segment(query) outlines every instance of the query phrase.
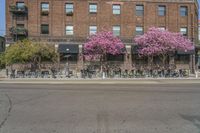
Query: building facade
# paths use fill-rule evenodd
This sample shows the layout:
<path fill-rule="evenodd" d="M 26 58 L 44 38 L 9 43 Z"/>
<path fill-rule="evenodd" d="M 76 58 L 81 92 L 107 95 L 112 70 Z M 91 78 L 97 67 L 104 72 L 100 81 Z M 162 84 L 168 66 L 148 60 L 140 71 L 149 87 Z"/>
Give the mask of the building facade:
<path fill-rule="evenodd" d="M 26 37 L 35 41 L 47 42 L 53 44 L 60 52 L 62 57 L 66 57 L 65 54 L 72 54 L 70 60 L 77 61 L 75 66 L 81 66 L 76 69 L 81 69 L 84 63 L 80 57 L 82 53 L 82 46 L 89 35 L 104 30 L 114 31 L 112 32 L 117 36 L 119 36 L 126 45 L 127 53 L 123 58 L 118 57 L 116 60 L 122 60 L 121 62 L 123 69 L 132 69 L 139 58 L 134 55 L 134 47 L 132 41 L 134 36 L 142 34 L 147 31 L 151 27 L 158 27 L 162 29 L 167 29 L 173 32 L 180 32 L 192 40 L 196 45 L 198 41 L 198 0 L 121 0 L 6 0 L 6 44 L 12 44 L 15 40 L 26 38 Z M 177 57 L 177 66 L 181 68 L 195 69 L 195 59 L 193 53 L 180 53 Z M 182 59 L 187 60 L 186 62 L 182 62 Z M 72 49 L 78 49 L 76 50 L 70 50 Z M 77 53 L 78 57 L 75 56 Z"/>
<path fill-rule="evenodd" d="M 200 19 L 199 21 L 199 25 L 198 32 L 200 33 Z M 199 41 L 200 39 L 200 34 L 197 35 L 199 35 Z"/>

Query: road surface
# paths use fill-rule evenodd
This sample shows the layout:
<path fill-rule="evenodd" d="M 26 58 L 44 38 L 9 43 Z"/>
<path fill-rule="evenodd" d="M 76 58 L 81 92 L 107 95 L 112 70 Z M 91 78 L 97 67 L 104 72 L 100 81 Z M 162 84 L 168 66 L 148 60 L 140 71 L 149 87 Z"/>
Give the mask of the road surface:
<path fill-rule="evenodd" d="M 128 85 L 113 84 L 101 85 L 90 84 L 78 85 L 60 85 L 18 84 L 0 84 L 0 133 L 200 133 L 200 84 L 172 84 L 136 85 L 132 84 Z"/>

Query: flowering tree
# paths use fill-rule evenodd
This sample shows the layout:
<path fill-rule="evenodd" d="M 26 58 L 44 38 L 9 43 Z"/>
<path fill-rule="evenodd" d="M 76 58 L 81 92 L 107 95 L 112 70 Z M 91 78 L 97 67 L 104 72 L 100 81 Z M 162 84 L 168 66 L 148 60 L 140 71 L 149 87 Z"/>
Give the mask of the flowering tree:
<path fill-rule="evenodd" d="M 186 51 L 193 50 L 194 48 L 194 46 L 192 42 L 188 39 L 179 33 L 173 33 L 166 30 L 164 31 L 158 28 L 153 28 L 155 27 L 151 28 L 150 28 L 148 32 L 141 36 L 137 36 L 134 40 L 137 45 L 139 46 L 139 50 L 138 51 L 141 56 L 153 57 L 154 56 L 160 56 L 162 57 L 163 65 L 165 64 L 166 59 L 169 54 L 169 53 L 174 52 L 178 50 L 188 52 Z M 150 58 L 152 59 L 154 58 Z M 151 61 L 152 64 L 152 60 Z"/>
<path fill-rule="evenodd" d="M 104 31 L 90 36 L 88 40 L 84 45 L 83 50 L 84 48 L 84 56 L 86 60 L 92 61 L 96 60 L 100 60 L 101 64 L 101 69 L 102 71 L 102 66 L 104 61 L 106 61 L 106 58 L 107 54 L 117 55 L 122 53 L 125 46 L 124 45 L 119 38 L 115 37 L 112 32 L 108 32 Z"/>

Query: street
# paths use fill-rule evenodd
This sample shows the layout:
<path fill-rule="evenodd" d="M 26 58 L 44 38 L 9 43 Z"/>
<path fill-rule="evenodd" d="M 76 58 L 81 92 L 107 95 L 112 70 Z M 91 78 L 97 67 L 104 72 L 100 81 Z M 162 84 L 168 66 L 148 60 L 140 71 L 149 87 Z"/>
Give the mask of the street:
<path fill-rule="evenodd" d="M 200 133 L 200 84 L 196 83 L 196 84 L 138 84 L 97 84 L 99 85 L 91 84 L 67 84 L 51 84 L 47 85 L 43 84 L 0 84 L 0 133 Z"/>

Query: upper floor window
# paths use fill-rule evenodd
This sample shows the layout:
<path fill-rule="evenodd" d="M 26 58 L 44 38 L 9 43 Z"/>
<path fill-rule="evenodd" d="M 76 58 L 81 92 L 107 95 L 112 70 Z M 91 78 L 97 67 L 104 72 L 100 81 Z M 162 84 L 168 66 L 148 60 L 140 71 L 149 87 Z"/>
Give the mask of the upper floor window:
<path fill-rule="evenodd" d="M 90 26 L 89 29 L 89 33 L 90 35 L 95 34 L 96 34 L 97 30 L 97 26 Z"/>
<path fill-rule="evenodd" d="M 95 3 L 90 3 L 89 6 L 89 12 L 92 13 L 97 13 L 97 4 Z"/>
<path fill-rule="evenodd" d="M 161 31 L 165 31 L 167 29 L 163 26 L 159 27 L 159 28 Z"/>
<path fill-rule="evenodd" d="M 66 3 L 65 8 L 67 16 L 68 15 L 73 15 L 73 3 Z"/>
<path fill-rule="evenodd" d="M 142 35 L 143 33 L 143 27 L 141 26 L 137 26 L 135 30 L 135 34 L 138 35 Z"/>
<path fill-rule="evenodd" d="M 47 24 L 42 24 L 41 27 L 41 34 L 49 34 L 49 25 Z"/>
<path fill-rule="evenodd" d="M 181 6 L 180 9 L 180 16 L 187 16 L 188 14 L 188 8 L 185 6 Z"/>
<path fill-rule="evenodd" d="M 72 25 L 68 25 L 67 27 L 66 25 L 66 35 L 73 35 L 74 34 L 73 27 Z"/>
<path fill-rule="evenodd" d="M 113 14 L 120 14 L 120 5 L 119 4 L 116 4 L 112 5 Z"/>
<path fill-rule="evenodd" d="M 136 15 L 139 16 L 143 16 L 144 14 L 144 6 L 142 5 L 136 5 Z"/>
<path fill-rule="evenodd" d="M 16 5 L 18 9 L 23 9 L 25 7 L 25 3 L 23 2 L 17 2 Z"/>
<path fill-rule="evenodd" d="M 116 36 L 120 36 L 120 26 L 113 26 L 113 34 Z"/>
<path fill-rule="evenodd" d="M 42 3 L 41 6 L 41 10 L 44 11 L 49 11 L 49 3 Z"/>
<path fill-rule="evenodd" d="M 45 15 L 44 16 L 48 15 L 49 11 L 49 3 L 41 3 L 41 15 Z"/>
<path fill-rule="evenodd" d="M 166 6 L 164 5 L 159 5 L 158 8 L 158 15 L 161 16 L 165 16 L 166 14 Z"/>
<path fill-rule="evenodd" d="M 187 32 L 187 27 L 182 27 L 180 28 L 180 32 L 183 36 L 187 36 L 188 30 Z"/>

